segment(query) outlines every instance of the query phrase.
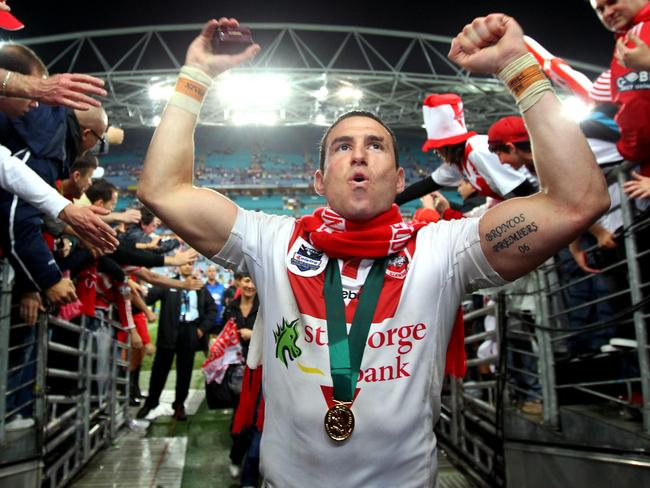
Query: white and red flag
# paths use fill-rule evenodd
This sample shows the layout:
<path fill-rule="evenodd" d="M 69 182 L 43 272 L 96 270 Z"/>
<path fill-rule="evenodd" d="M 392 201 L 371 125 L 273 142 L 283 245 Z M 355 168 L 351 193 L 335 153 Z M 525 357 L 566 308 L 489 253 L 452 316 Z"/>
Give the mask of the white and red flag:
<path fill-rule="evenodd" d="M 240 340 L 239 333 L 235 322 L 232 318 L 225 325 L 223 329 L 212 344 L 207 358 L 203 364 L 202 368 L 207 384 L 214 382 L 221 384 L 229 365 L 234 364 L 243 364 L 244 360 Z"/>
<path fill-rule="evenodd" d="M 532 53 L 541 66 L 544 72 L 555 84 L 564 88 L 572 92 L 586 101 L 590 101 L 590 91 L 592 87 L 592 83 L 587 76 L 571 67 L 567 62 L 551 53 L 535 40 L 528 36 L 524 36 L 527 49 Z"/>

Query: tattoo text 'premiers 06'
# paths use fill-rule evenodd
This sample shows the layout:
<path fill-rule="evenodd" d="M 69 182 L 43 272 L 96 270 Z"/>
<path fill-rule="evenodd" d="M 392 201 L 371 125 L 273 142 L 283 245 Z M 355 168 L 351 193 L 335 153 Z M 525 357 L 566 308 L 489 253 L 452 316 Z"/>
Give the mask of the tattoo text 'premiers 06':
<path fill-rule="evenodd" d="M 533 220 L 531 223 L 524 226 L 497 242 L 493 247 L 493 251 L 497 253 L 508 248 L 521 239 L 528 235 L 538 231 L 538 227 Z M 528 245 L 524 244 L 519 246 L 519 250 L 523 255 L 531 250 Z"/>

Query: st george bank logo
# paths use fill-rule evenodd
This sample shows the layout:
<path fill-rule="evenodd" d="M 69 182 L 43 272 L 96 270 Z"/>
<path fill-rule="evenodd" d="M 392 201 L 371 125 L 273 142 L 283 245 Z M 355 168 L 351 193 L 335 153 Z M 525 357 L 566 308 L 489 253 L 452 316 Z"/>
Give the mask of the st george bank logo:
<path fill-rule="evenodd" d="M 292 361 L 300 356 L 302 353 L 301 349 L 296 345 L 299 335 L 297 326 L 299 322 L 298 318 L 289 323 L 284 317 L 282 320 L 282 325 L 277 324 L 277 329 L 274 333 L 275 342 L 276 344 L 276 352 L 275 356 L 288 368 L 288 360 Z"/>

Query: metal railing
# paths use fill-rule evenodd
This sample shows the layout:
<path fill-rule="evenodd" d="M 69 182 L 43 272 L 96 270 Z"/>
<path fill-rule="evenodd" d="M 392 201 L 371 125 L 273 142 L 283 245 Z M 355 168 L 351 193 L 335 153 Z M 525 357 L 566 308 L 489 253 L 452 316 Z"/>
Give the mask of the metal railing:
<path fill-rule="evenodd" d="M 39 472 L 37 477 L 43 486 L 54 488 L 66 485 L 100 448 L 107 446 L 127 420 L 129 344 L 120 342 L 114 336 L 122 329 L 119 323 L 98 316 L 90 321 L 85 317 L 77 324 L 42 314 L 34 327 L 19 323 L 11 324 L 11 267 L 3 264 L 0 327 L 0 486 L 5 468 L 9 477 L 12 466 L 34 459 L 42 459 L 42 463 L 32 464 Z M 5 429 L 20 413 L 27 422 L 19 429 Z"/>
<path fill-rule="evenodd" d="M 646 323 L 648 316 L 648 276 L 650 213 L 635 216 L 634 202 L 628 199 L 624 192 L 620 191 L 621 203 L 611 211 L 621 210 L 622 228 L 617 256 L 609 257 L 603 262 L 599 273 L 576 272 L 570 257 L 561 255 L 553 264 L 545 266 L 540 270 L 539 297 L 543 319 L 537 326 L 536 333 L 548 348 L 541 356 L 540 367 L 553 375 L 544 374 L 544 422 L 554 426 L 559 426 L 559 405 L 595 402 L 607 402 L 624 407 L 643 421 L 643 431 L 650 434 L 650 366 Z M 621 189 L 628 167 L 623 166 L 612 171 L 608 179 Z M 595 256 L 602 252 L 594 244 L 584 250 L 588 255 Z M 569 375 L 570 370 L 579 371 L 582 366 L 586 370 L 581 374 Z M 641 271 L 641 262 L 646 262 L 645 277 Z"/>
<path fill-rule="evenodd" d="M 98 324 L 94 330 L 89 330 L 85 321 L 79 326 L 50 316 L 50 327 L 57 327 L 74 335 L 79 344 L 76 348 L 49 338 L 47 350 L 74 359 L 69 364 L 72 368 L 52 367 L 49 361 L 46 373 L 50 384 L 54 378 L 61 388 L 51 388 L 45 396 L 47 408 L 43 453 L 46 460 L 44 476 L 44 486 L 53 487 L 64 486 L 87 463 L 94 454 L 116 436 L 118 429 L 125 423 L 128 404 L 128 345 L 113 339 L 113 331 L 122 330 L 118 323 L 102 318 L 95 318 Z M 66 382 L 71 388 L 66 391 Z M 50 458 L 54 460 L 50 463 L 46 461 Z"/>
<path fill-rule="evenodd" d="M 448 383 L 442 398 L 440 421 L 437 427 L 438 436 L 447 449 L 455 451 L 456 459 L 470 466 L 476 482 L 484 486 L 503 483 L 501 464 L 502 460 L 501 452 L 500 429 L 497 413 L 501 399 L 498 393 L 500 391 L 498 379 L 483 379 L 479 371 L 481 367 L 498 364 L 500 355 L 488 353 L 482 357 L 469 353 L 467 363 L 468 370 L 464 379 L 448 377 Z M 492 315 L 499 324 L 504 320 L 503 296 L 496 303 L 464 314 L 465 325 Z M 465 346 L 468 351 L 474 351 L 474 345 L 480 342 L 490 341 L 499 344 L 499 331 L 503 327 L 497 327 L 491 330 L 481 331 L 466 335 Z"/>
<path fill-rule="evenodd" d="M 610 214 L 618 211 L 622 227 L 618 232 L 617 249 L 603 252 L 595 243 L 583 249 L 592 261 L 602 253 L 605 259 L 597 265 L 601 272 L 591 273 L 579 269 L 569 251 L 564 251 L 524 278 L 526 284 L 517 288 L 517 281 L 494 297 L 495 303 L 465 314 L 468 373 L 463 380 L 449 378 L 443 393 L 441 417 L 437 430 L 441 443 L 469 468 L 478 484 L 504 487 L 503 434 L 504 416 L 514 413 L 557 434 L 562 434 L 562 408 L 573 405 L 603 406 L 602 415 L 616 415 L 620 422 L 622 409 L 637 429 L 650 434 L 650 367 L 647 325 L 649 313 L 650 211 L 640 212 L 621 190 L 631 165 L 627 164 L 611 170 L 607 180 L 620 195 L 620 203 L 610 210 Z M 497 343 L 492 353 L 479 355 L 471 345 L 491 339 Z M 472 330 L 472 321 L 496 316 L 497 328 L 485 331 L 481 326 Z M 478 370 L 492 364 L 492 373 L 486 375 Z"/>
<path fill-rule="evenodd" d="M 11 293 L 13 281 L 13 269 L 8 265 L 1 263 L 0 268 L 0 349 L 3 352 L 0 355 L 0 446 L 5 442 L 5 430 L 7 378 L 7 374 L 9 359 L 8 355 L 9 343 L 9 337 L 11 321 Z"/>

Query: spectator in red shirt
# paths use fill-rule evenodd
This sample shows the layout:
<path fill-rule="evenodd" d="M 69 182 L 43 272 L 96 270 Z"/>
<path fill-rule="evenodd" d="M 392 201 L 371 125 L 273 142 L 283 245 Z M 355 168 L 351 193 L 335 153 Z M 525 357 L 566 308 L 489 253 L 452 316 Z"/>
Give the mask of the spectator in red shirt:
<path fill-rule="evenodd" d="M 611 63 L 611 86 L 613 99 L 620 107 L 615 119 L 621 129 L 621 137 L 617 145 L 618 150 L 625 159 L 640 163 L 641 167 L 640 172 L 625 190 L 629 193 L 634 193 L 635 198 L 642 197 L 646 198 L 650 196 L 650 177 L 650 82 L 647 67 L 634 62 L 624 61 L 625 57 L 629 57 L 629 50 L 636 48 L 635 52 L 643 49 L 650 41 L 650 2 L 646 0 L 589 0 L 600 20 L 607 29 L 614 32 L 617 43 Z"/>

